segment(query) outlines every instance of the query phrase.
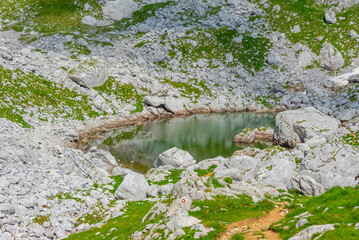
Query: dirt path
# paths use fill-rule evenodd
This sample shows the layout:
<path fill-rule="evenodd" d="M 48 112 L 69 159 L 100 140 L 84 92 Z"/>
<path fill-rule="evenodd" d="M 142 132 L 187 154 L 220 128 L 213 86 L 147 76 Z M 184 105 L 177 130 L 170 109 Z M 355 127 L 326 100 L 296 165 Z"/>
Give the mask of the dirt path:
<path fill-rule="evenodd" d="M 259 239 L 276 240 L 280 239 L 279 234 L 275 232 L 268 229 L 271 224 L 280 221 L 288 212 L 288 210 L 283 208 L 283 204 L 281 207 L 277 207 L 266 215 L 261 217 L 248 219 L 244 220 L 228 225 L 227 231 L 220 236 L 217 240 L 230 240 L 233 235 L 237 233 L 245 233 L 245 240 L 257 240 Z"/>

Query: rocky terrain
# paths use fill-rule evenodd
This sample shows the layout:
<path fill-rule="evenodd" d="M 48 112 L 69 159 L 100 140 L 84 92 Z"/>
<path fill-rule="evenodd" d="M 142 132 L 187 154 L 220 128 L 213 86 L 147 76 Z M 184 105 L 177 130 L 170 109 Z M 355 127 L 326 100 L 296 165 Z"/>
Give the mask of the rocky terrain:
<path fill-rule="evenodd" d="M 219 202 L 242 201 L 258 215 L 270 210 L 269 199 L 273 202 L 286 201 L 294 203 L 305 197 L 294 194 L 293 190 L 307 196 L 330 196 L 333 187 L 348 187 L 357 195 L 359 174 L 358 142 L 359 120 L 358 88 L 359 74 L 358 42 L 359 38 L 359 2 L 355 0 L 339 1 L 221 0 L 203 1 L 185 0 L 166 1 L 158 0 L 83 0 L 73 1 L 23 0 L 19 1 L 5 0 L 0 3 L 0 223 L 0 239 L 55 239 L 67 237 L 77 239 L 101 238 L 168 239 L 217 238 L 227 225 L 210 224 L 201 218 L 202 202 L 210 203 L 214 199 Z M 276 146 L 263 150 L 255 150 L 251 156 L 240 155 L 229 158 L 220 157 L 198 162 L 187 152 L 174 148 L 159 155 L 154 167 L 145 176 L 120 167 L 115 158 L 108 152 L 94 148 L 86 153 L 73 148 L 74 143 L 85 140 L 91 134 L 118 126 L 138 124 L 151 119 L 198 113 L 224 111 L 252 111 L 256 112 L 283 111 L 277 115 L 273 139 Z M 358 236 L 357 201 L 335 205 L 336 209 L 348 209 L 345 220 L 337 217 L 314 220 L 315 212 L 308 201 L 309 214 L 295 208 L 297 215 L 283 219 L 285 227 L 273 226 L 285 238 L 308 239 L 342 231 Z M 132 217 L 133 229 L 115 227 L 116 218 L 125 221 L 126 217 Z M 241 136 L 250 142 L 262 132 L 245 131 Z"/>

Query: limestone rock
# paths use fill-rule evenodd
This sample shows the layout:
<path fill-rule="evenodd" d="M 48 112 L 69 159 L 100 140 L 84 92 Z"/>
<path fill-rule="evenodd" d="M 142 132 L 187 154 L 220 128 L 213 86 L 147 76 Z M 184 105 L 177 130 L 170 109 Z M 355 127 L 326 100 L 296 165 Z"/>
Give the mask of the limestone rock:
<path fill-rule="evenodd" d="M 104 61 L 99 58 L 95 57 L 91 58 L 86 59 L 80 63 L 77 67 L 69 71 L 69 78 L 81 86 L 89 88 L 96 87 L 103 85 L 108 78 L 109 76 L 108 70 L 107 66 Z"/>
<path fill-rule="evenodd" d="M 312 107 L 307 107 L 307 108 L 296 110 L 292 110 L 279 113 L 276 118 L 276 126 L 274 134 L 274 141 L 279 144 L 284 146 L 295 147 L 299 143 L 304 143 L 314 137 L 324 137 L 328 142 L 337 130 L 340 122 L 337 120 L 324 114 Z"/>
<path fill-rule="evenodd" d="M 233 138 L 233 142 L 240 143 L 253 143 L 255 140 L 255 133 L 252 129 L 246 128 L 241 133 L 237 135 Z"/>
<path fill-rule="evenodd" d="M 331 24 L 335 24 L 337 22 L 336 13 L 334 11 L 330 10 L 325 12 L 325 16 L 324 19 L 326 23 Z"/>
<path fill-rule="evenodd" d="M 187 167 L 196 163 L 196 162 L 190 154 L 186 151 L 174 147 L 160 154 L 154 163 L 154 165 L 156 168 L 161 166 L 170 165 L 176 168 L 182 169 Z"/>
<path fill-rule="evenodd" d="M 302 51 L 297 55 L 298 63 L 299 67 L 306 67 L 312 65 L 314 60 L 315 61 L 318 57 L 315 54 L 309 51 Z"/>
<path fill-rule="evenodd" d="M 156 96 L 147 96 L 145 97 L 143 102 L 148 105 L 151 106 L 155 107 L 159 107 L 165 103 L 164 99 Z"/>
<path fill-rule="evenodd" d="M 319 57 L 319 63 L 321 67 L 325 69 L 330 71 L 334 71 L 340 68 L 344 65 L 344 59 L 342 55 L 337 48 L 336 48 L 330 43 L 324 43 L 322 49 L 320 50 Z"/>
<path fill-rule="evenodd" d="M 311 226 L 304 230 L 298 233 L 291 238 L 288 239 L 290 240 L 305 240 L 312 239 L 312 236 L 317 233 L 323 233 L 335 229 L 334 224 L 327 224 L 325 225 L 317 225 Z"/>
<path fill-rule="evenodd" d="M 131 17 L 132 13 L 136 10 L 138 6 L 137 3 L 132 0 L 115 0 L 117 1 L 113 1 L 109 2 L 102 7 L 102 11 L 105 18 L 108 18 L 115 21 L 118 21 L 124 18 L 128 18 Z"/>
<path fill-rule="evenodd" d="M 272 65 L 276 65 L 277 66 L 281 64 L 282 64 L 282 59 L 279 53 L 277 52 L 270 52 L 268 55 L 267 60 L 268 64 Z"/>
<path fill-rule="evenodd" d="M 144 200 L 147 196 L 147 191 L 149 190 L 149 186 L 147 181 L 145 177 L 142 175 L 138 173 L 132 172 L 127 173 L 129 174 L 124 175 L 124 177 L 123 181 L 117 189 L 115 193 L 115 197 L 120 200 L 137 201 Z"/>
<path fill-rule="evenodd" d="M 325 191 L 325 189 L 323 185 L 317 182 L 313 179 L 310 177 L 306 175 L 299 175 L 301 176 L 293 177 L 291 180 L 292 188 L 296 190 L 301 193 L 311 197 L 314 196 L 316 196 L 324 193 Z"/>

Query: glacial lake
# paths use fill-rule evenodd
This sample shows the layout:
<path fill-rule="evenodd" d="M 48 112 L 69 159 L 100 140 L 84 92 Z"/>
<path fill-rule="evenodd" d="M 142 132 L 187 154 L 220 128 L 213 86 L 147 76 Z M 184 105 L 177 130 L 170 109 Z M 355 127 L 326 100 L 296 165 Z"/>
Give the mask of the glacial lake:
<path fill-rule="evenodd" d="M 107 133 L 101 134 L 104 138 L 100 139 L 93 138 L 89 140 L 87 144 L 79 147 L 85 151 L 89 150 L 92 146 L 109 151 L 119 162 L 121 166 L 143 173 L 154 166 L 153 164 L 159 154 L 173 147 L 177 147 L 184 150 L 188 151 L 198 162 L 205 159 L 213 158 L 218 156 L 229 157 L 237 150 L 250 146 L 254 146 L 262 149 L 269 146 L 265 143 L 256 143 L 252 145 L 239 145 L 232 142 L 233 137 L 239 133 L 245 128 L 257 128 L 263 126 L 275 127 L 275 114 L 264 114 L 242 113 L 225 113 L 199 114 L 181 118 L 162 119 L 143 123 L 142 125 L 119 128 Z"/>

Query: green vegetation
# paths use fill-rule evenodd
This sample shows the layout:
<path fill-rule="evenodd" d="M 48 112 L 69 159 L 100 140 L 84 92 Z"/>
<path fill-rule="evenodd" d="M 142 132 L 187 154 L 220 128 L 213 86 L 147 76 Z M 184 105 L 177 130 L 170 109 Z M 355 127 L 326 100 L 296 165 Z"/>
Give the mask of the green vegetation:
<path fill-rule="evenodd" d="M 84 16 L 89 14 L 102 21 L 102 14 L 101 7 L 97 0 L 20 0 L 16 1 L 8 0 L 3 0 L 0 4 L 0 18 L 8 21 L 3 21 L 4 29 L 6 30 L 13 29 L 17 31 L 23 31 L 25 34 L 22 40 L 32 41 L 43 36 L 58 34 L 65 35 L 75 33 L 89 38 L 97 36 L 102 33 L 113 34 L 114 31 L 120 31 L 125 30 L 131 26 L 144 21 L 148 18 L 155 15 L 157 10 L 176 3 L 170 1 L 146 5 L 133 13 L 131 18 L 126 18 L 107 26 L 90 26 L 82 24 L 81 21 Z M 91 7 L 90 11 L 85 11 L 84 6 L 87 2 Z M 30 31 L 36 31 L 40 35 L 31 35 Z"/>
<path fill-rule="evenodd" d="M 261 104 L 265 107 L 271 109 L 275 107 L 273 105 L 269 103 L 269 99 L 275 100 L 273 95 L 270 95 L 266 96 L 258 96 L 253 99 L 256 103 Z"/>
<path fill-rule="evenodd" d="M 60 192 L 58 193 L 54 196 L 49 197 L 50 200 L 54 200 L 56 198 L 60 200 L 67 199 L 72 199 L 78 202 L 85 202 L 82 199 L 78 198 L 72 196 L 72 194 L 67 192 L 68 193 Z"/>
<path fill-rule="evenodd" d="M 233 198 L 225 196 L 215 196 L 213 200 L 208 200 L 204 201 L 194 200 L 192 204 L 193 207 L 200 207 L 202 210 L 195 212 L 190 212 L 190 215 L 202 220 L 204 225 L 208 227 L 212 227 L 216 230 L 210 232 L 207 236 L 200 238 L 202 240 L 217 239 L 221 233 L 225 231 L 228 224 L 234 222 L 240 221 L 249 218 L 258 217 L 263 215 L 274 208 L 273 203 L 268 200 L 264 200 L 256 203 L 253 202 L 251 198 L 245 195 L 241 195 L 237 198 Z"/>
<path fill-rule="evenodd" d="M 72 240 L 76 239 L 83 240 L 90 239 L 88 240 L 107 239 L 130 239 L 131 235 L 136 231 L 145 227 L 149 223 L 147 222 L 142 223 L 142 219 L 146 214 L 150 210 L 154 203 L 144 202 L 129 202 L 125 210 L 125 214 L 123 215 L 109 220 L 105 223 L 99 228 L 95 228 L 82 232 L 71 235 L 66 239 Z"/>
<path fill-rule="evenodd" d="M 181 96 L 185 97 L 190 98 L 194 97 L 194 102 L 196 102 L 199 97 L 204 94 L 209 94 L 207 95 L 212 96 L 212 94 L 210 90 L 206 85 L 205 81 L 200 81 L 197 79 L 191 79 L 187 82 L 189 83 L 183 82 L 178 82 L 172 81 L 166 78 L 160 82 L 165 83 L 166 83 L 177 89 L 181 89 L 179 91 L 181 92 Z"/>
<path fill-rule="evenodd" d="M 114 181 L 110 184 L 114 187 L 113 188 L 112 190 L 108 190 L 113 194 L 115 194 L 115 193 L 117 189 L 123 181 L 123 177 L 120 175 L 116 176 L 111 176 L 110 179 L 111 177 Z"/>
<path fill-rule="evenodd" d="M 170 174 L 165 177 L 165 179 L 157 182 L 153 182 L 149 181 L 150 184 L 165 185 L 169 183 L 173 183 L 174 184 L 178 182 L 181 179 L 180 176 L 182 174 L 183 170 L 177 169 L 173 169 L 169 170 Z"/>
<path fill-rule="evenodd" d="M 344 142 L 353 146 L 358 147 L 359 147 L 358 137 L 356 132 L 351 132 L 353 133 L 350 133 L 344 136 L 343 139 Z"/>
<path fill-rule="evenodd" d="M 39 223 L 37 224 L 42 225 L 46 222 L 50 221 L 50 218 L 51 214 L 47 214 L 49 215 L 39 215 L 34 218 L 33 217 L 33 221 L 32 219 L 33 223 Z"/>
<path fill-rule="evenodd" d="M 359 5 L 351 7 L 337 14 L 337 24 L 328 24 L 324 22 L 325 10 L 329 8 L 327 4 L 317 5 L 315 0 L 301 0 L 293 1 L 271 0 L 264 3 L 269 7 L 263 9 L 267 10 L 264 17 L 268 20 L 271 27 L 270 31 L 279 31 L 285 34 L 288 39 L 294 44 L 297 43 L 301 43 L 308 46 L 314 53 L 318 54 L 324 42 L 328 42 L 332 44 L 342 53 L 347 65 L 350 64 L 350 59 L 358 55 L 359 51 L 358 44 L 356 40 L 349 37 L 350 30 L 354 30 L 359 33 L 359 26 L 355 23 L 359 21 Z M 299 25 L 301 30 L 299 33 L 292 33 L 291 30 L 295 25 Z M 273 7 L 279 5 L 281 9 L 280 11 L 275 11 Z M 259 3 L 259 0 L 253 0 L 253 2 Z M 320 40 L 317 40 L 318 37 L 324 37 Z"/>
<path fill-rule="evenodd" d="M 32 127 L 24 120 L 23 115 L 27 114 L 31 115 L 38 114 L 38 118 L 48 122 L 55 117 L 61 117 L 71 119 L 84 120 L 86 116 L 93 117 L 101 115 L 97 112 L 93 111 L 87 96 L 79 93 L 47 80 L 40 75 L 36 75 L 32 73 L 27 74 L 18 69 L 14 70 L 9 70 L 0 66 L 0 79 L 1 83 L 0 88 L 0 117 L 4 118 L 17 123 L 24 127 Z"/>
<path fill-rule="evenodd" d="M 304 229 L 310 226 L 315 225 L 339 223 L 339 227 L 335 230 L 327 233 L 321 239 L 356 239 L 352 237 L 354 227 L 348 227 L 348 224 L 354 224 L 359 222 L 359 209 L 353 209 L 359 205 L 359 201 L 358 196 L 359 192 L 359 188 L 347 188 L 343 189 L 339 187 L 336 187 L 319 196 L 310 198 L 296 194 L 294 195 L 295 199 L 289 206 L 290 210 L 289 214 L 284 219 L 277 223 L 271 225 L 271 229 L 280 233 L 280 235 L 283 239 L 287 239 Z M 309 223 L 297 229 L 295 226 L 299 219 L 294 217 L 304 213 L 308 211 L 308 215 L 306 218 Z M 354 233 L 354 236 L 359 236 L 358 233 Z M 344 230 L 346 229 L 350 230 L 347 232 Z"/>
<path fill-rule="evenodd" d="M 232 240 L 245 240 L 244 236 L 241 234 L 237 233 L 233 235 L 231 239 Z"/>
<path fill-rule="evenodd" d="M 263 36 L 254 37 L 247 33 L 242 35 L 239 34 L 236 30 L 223 27 L 218 29 L 213 28 L 203 29 L 196 29 L 196 31 L 188 32 L 187 36 L 176 41 L 176 45 L 172 47 L 181 52 L 183 57 L 183 61 L 192 62 L 196 62 L 200 59 L 207 59 L 209 67 L 213 67 L 214 68 L 218 66 L 218 61 L 229 66 L 237 66 L 240 62 L 246 70 L 253 72 L 261 70 L 265 65 L 266 60 L 265 59 L 270 46 L 269 40 Z M 234 39 L 239 37 L 243 39 L 240 41 L 234 41 Z M 229 55 L 233 55 L 233 59 L 228 58 Z M 191 44 L 194 40 L 195 45 Z"/>
<path fill-rule="evenodd" d="M 216 169 L 219 166 L 215 164 L 214 164 L 212 165 L 207 169 L 204 170 L 200 169 L 196 169 L 193 171 L 197 172 L 199 177 L 201 177 L 208 174 L 213 172 L 215 168 Z"/>
<path fill-rule="evenodd" d="M 73 54 L 79 55 L 80 54 L 87 55 L 91 54 L 91 52 L 86 46 L 79 44 L 75 42 L 68 42 L 66 43 L 65 44 L 65 48 L 71 52 Z"/>
<path fill-rule="evenodd" d="M 114 77 L 109 77 L 108 79 L 102 86 L 93 88 L 97 91 L 106 99 L 105 93 L 109 96 L 114 95 L 116 99 L 124 102 L 133 104 L 137 108 L 132 112 L 142 112 L 143 108 L 143 99 L 145 95 L 146 94 L 139 94 L 136 88 L 131 84 L 130 83 L 126 84 L 121 84 L 115 81 Z M 145 91 L 149 91 L 146 89 L 141 89 L 141 90 Z"/>

